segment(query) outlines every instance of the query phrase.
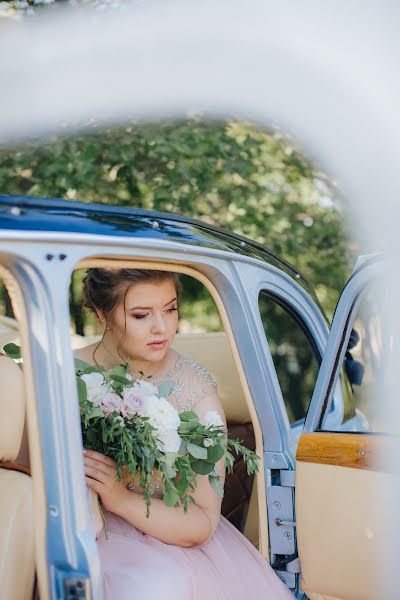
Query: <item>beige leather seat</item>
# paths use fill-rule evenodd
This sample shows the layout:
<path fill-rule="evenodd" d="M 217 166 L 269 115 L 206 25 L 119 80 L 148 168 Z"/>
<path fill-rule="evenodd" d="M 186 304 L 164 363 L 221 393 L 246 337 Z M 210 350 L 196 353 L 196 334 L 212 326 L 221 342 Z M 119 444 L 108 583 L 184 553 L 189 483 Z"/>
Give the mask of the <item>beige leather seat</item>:
<path fill-rule="evenodd" d="M 20 368 L 10 359 L 2 355 L 0 359 L 0 515 L 0 598 L 15 600 L 31 600 L 33 592 L 35 568 L 32 493 L 32 482 L 27 469 L 17 463 L 24 429 L 25 411 L 25 404 L 23 388 L 23 377 Z"/>

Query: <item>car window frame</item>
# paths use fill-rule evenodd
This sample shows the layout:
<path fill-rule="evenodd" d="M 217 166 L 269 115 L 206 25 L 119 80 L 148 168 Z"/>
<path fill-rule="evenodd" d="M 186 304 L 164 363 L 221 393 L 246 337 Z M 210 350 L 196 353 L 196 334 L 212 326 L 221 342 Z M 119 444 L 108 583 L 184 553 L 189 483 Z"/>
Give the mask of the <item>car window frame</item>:
<path fill-rule="evenodd" d="M 257 303 L 261 292 L 265 292 L 271 297 L 298 322 L 308 340 L 312 339 L 312 350 L 318 360 L 319 355 L 318 374 L 322 362 L 330 330 L 327 319 L 318 306 L 309 295 L 292 280 L 288 280 L 281 272 L 280 277 L 281 281 L 279 286 L 264 279 L 258 286 Z M 339 424 L 343 422 L 345 411 L 344 403 L 345 399 L 341 383 L 336 387 L 330 413 L 332 419 Z M 305 417 L 295 422 L 290 425 L 291 431 L 302 428 L 306 421 L 312 398 L 311 396 Z M 260 313 L 258 309 L 258 318 L 264 333 L 265 339 L 269 349 L 269 344 Z M 294 436 L 293 443 L 297 446 L 298 436 Z M 299 293 L 294 295 L 294 286 Z M 284 402 L 281 386 L 279 385 Z M 276 371 L 274 363 L 273 367 Z"/>
<path fill-rule="evenodd" d="M 357 265 L 349 279 L 344 286 L 337 303 L 332 321 L 331 329 L 328 336 L 326 352 L 322 361 L 320 370 L 313 394 L 304 428 L 304 433 L 335 431 L 333 430 L 323 429 L 323 424 L 329 414 L 330 406 L 333 402 L 332 394 L 336 393 L 345 357 L 349 337 L 361 303 L 377 274 L 381 273 L 383 269 L 383 259 L 382 255 L 376 255 Z"/>

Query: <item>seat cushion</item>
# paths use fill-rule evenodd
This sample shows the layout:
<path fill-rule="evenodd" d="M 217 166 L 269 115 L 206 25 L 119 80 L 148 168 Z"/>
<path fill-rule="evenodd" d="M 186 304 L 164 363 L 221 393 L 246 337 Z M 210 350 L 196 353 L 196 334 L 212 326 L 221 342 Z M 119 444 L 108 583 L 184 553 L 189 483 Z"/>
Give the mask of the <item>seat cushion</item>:
<path fill-rule="evenodd" d="M 10 599 L 31 600 L 34 586 L 35 563 L 34 556 L 34 536 L 32 490 L 32 480 L 28 475 L 22 472 L 0 468 L 0 567 L 1 597 Z"/>

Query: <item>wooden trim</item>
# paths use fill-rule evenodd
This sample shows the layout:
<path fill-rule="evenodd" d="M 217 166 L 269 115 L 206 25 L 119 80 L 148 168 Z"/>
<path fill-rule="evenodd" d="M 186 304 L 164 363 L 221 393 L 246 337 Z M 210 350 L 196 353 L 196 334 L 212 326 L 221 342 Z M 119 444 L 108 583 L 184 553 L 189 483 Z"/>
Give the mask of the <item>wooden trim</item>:
<path fill-rule="evenodd" d="M 297 461 L 315 463 L 376 471 L 391 472 L 394 466 L 392 461 L 383 460 L 382 454 L 385 453 L 386 457 L 395 455 L 399 452 L 400 439 L 394 436 L 375 434 L 328 432 L 314 432 L 316 433 L 305 434 L 300 437 L 296 457 Z M 392 465 L 386 464 L 392 462 Z"/>
<path fill-rule="evenodd" d="M 31 476 L 31 472 L 30 468 L 15 462 L 0 462 L 0 468 L 17 471 L 21 472 L 27 475 Z"/>

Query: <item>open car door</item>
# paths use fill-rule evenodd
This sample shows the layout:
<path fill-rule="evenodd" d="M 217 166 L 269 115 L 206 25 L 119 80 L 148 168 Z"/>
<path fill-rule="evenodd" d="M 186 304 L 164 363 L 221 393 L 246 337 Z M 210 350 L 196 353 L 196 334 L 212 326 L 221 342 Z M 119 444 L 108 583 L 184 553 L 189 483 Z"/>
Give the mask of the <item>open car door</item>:
<path fill-rule="evenodd" d="M 360 394 L 364 385 L 370 391 L 375 387 L 384 367 L 381 350 L 390 346 L 379 321 L 384 309 L 380 301 L 368 304 L 375 289 L 380 293 L 385 287 L 376 283 L 383 274 L 383 259 L 375 256 L 364 260 L 356 269 L 342 292 L 335 313 L 324 356 L 302 435 L 297 449 L 296 484 L 296 516 L 298 549 L 300 561 L 302 589 L 310 600 L 373 600 L 395 598 L 394 592 L 396 569 L 390 568 L 384 552 L 389 536 L 393 536 L 395 525 L 389 517 L 388 504 L 399 482 L 380 456 L 398 447 L 398 438 L 385 432 L 376 409 L 376 393 Z M 358 368 L 352 389 L 358 414 L 364 417 L 363 431 L 346 430 L 346 423 L 332 432 L 329 425 L 329 413 L 333 392 L 341 374 L 344 361 Z M 364 367 L 348 353 L 349 340 L 360 336 L 366 346 Z M 363 382 L 360 375 L 365 367 Z M 369 315 L 364 322 L 359 318 Z M 361 332 L 356 335 L 353 326 Z"/>

